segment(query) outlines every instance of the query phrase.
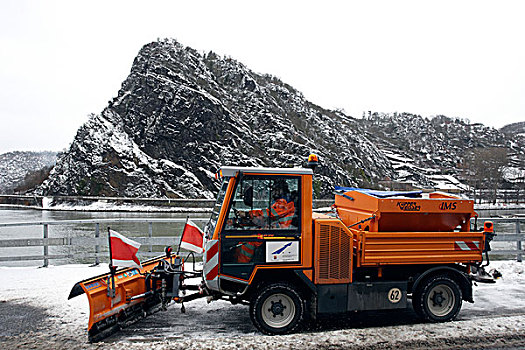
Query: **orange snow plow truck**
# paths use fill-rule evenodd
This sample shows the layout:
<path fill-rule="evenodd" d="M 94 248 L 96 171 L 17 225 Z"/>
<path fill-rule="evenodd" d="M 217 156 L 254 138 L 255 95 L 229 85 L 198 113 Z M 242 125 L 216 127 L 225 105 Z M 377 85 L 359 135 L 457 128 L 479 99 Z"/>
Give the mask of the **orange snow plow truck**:
<path fill-rule="evenodd" d="M 218 174 L 222 184 L 211 217 L 204 230 L 206 239 L 202 271 L 188 271 L 181 256 L 171 256 L 171 248 L 166 255 L 143 262 L 142 267 L 117 270 L 112 283 L 108 274 L 76 283 L 69 298 L 86 293 L 90 308 L 88 331 L 90 341 L 99 340 L 124 325 L 172 303 L 184 303 L 205 296 L 209 301 L 220 299 L 247 304 L 254 326 L 263 333 L 273 335 L 297 331 L 307 321 L 326 314 L 342 314 L 355 311 L 397 309 L 406 308 L 411 304 L 421 318 L 434 322 L 453 320 L 458 314 L 463 301 L 473 302 L 472 282 L 483 269 L 483 254 L 490 250 L 489 244 L 494 236 L 492 222 L 485 222 L 483 230 L 471 229 L 471 218 L 476 217 L 472 201 L 441 193 L 392 192 L 347 188 L 336 188 L 334 204 L 327 214 L 313 213 L 313 170 L 308 168 L 268 168 L 222 167 Z M 490 281 L 485 272 L 483 280 Z"/>

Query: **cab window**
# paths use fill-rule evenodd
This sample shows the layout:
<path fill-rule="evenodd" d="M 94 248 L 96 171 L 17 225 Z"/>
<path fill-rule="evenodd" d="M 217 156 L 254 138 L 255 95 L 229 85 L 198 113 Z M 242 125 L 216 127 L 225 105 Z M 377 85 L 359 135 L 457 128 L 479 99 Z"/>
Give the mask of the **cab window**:
<path fill-rule="evenodd" d="M 257 230 L 261 231 L 272 230 L 281 230 L 295 232 L 299 229 L 300 215 L 300 177 L 287 176 L 262 177 L 245 175 L 241 179 L 236 188 L 225 226 L 225 230 L 232 231 Z"/>

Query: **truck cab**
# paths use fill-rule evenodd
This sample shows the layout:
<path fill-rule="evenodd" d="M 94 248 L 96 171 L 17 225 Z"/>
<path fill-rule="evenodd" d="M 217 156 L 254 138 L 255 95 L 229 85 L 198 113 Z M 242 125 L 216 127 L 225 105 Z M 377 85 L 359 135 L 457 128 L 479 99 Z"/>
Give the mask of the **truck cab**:
<path fill-rule="evenodd" d="M 218 298 L 228 297 L 232 302 L 249 302 L 251 319 L 256 327 L 265 334 L 285 334 L 300 328 L 305 321 L 323 314 L 341 314 L 353 311 L 394 309 L 409 307 L 411 298 L 414 310 L 421 317 L 430 321 L 439 322 L 454 319 L 460 311 L 462 300 L 472 302 L 472 283 L 469 275 L 471 266 L 479 267 L 488 244 L 485 232 L 470 232 L 470 218 L 477 215 L 473 210 L 473 202 L 444 194 L 433 193 L 425 197 L 420 193 L 386 195 L 358 189 L 340 189 L 336 193 L 334 211 L 326 215 L 313 213 L 312 183 L 313 170 L 305 168 L 270 168 L 222 167 L 218 173 L 222 185 L 210 220 L 205 228 L 206 242 L 203 277 L 207 289 Z"/>
<path fill-rule="evenodd" d="M 293 274 L 295 269 L 312 269 L 312 170 L 304 168 L 258 168 L 222 167 L 219 172 L 222 182 L 220 192 L 210 220 L 205 228 L 207 243 L 205 258 L 205 280 L 209 289 L 229 295 L 243 294 L 252 283 L 257 275 L 263 275 L 276 272 Z"/>

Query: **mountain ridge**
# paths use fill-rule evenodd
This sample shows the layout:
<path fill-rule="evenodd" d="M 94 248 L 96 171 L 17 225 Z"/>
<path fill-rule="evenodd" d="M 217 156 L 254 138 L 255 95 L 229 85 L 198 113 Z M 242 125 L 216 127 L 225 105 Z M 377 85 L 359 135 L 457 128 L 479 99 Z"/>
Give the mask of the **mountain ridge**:
<path fill-rule="evenodd" d="M 212 198 L 219 187 L 212 174 L 222 165 L 290 167 L 301 166 L 309 153 L 317 153 L 323 162 L 315 178 L 317 195 L 329 196 L 334 185 L 376 187 L 384 180 L 407 180 L 423 186 L 433 186 L 425 168 L 449 169 L 456 173 L 460 159 L 468 147 L 508 146 L 520 157 L 522 141 L 512 143 L 506 135 L 495 129 L 441 116 L 429 120 L 416 115 L 371 113 L 367 118 L 357 119 L 338 111 L 327 110 L 305 99 L 302 93 L 277 78 L 267 74 L 257 74 L 232 58 L 223 58 L 212 52 L 200 53 L 170 38 L 146 44 L 135 58 L 129 75 L 124 81 L 117 95 L 100 114 L 93 114 L 78 131 L 68 151 L 64 153 L 37 192 L 46 195 L 80 195 L 177 198 L 196 197 Z M 395 158 L 399 152 L 415 159 L 409 166 L 411 176 L 400 176 L 400 164 Z M 487 136 L 480 139 L 474 135 L 478 130 Z M 419 154 L 425 154 L 425 159 L 420 159 Z"/>

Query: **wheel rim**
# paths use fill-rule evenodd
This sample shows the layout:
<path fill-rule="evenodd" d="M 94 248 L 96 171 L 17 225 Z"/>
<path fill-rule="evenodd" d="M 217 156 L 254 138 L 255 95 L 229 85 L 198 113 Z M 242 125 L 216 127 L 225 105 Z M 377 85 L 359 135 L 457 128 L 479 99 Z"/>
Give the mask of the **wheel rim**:
<path fill-rule="evenodd" d="M 427 300 L 427 305 L 430 312 L 434 315 L 440 317 L 445 316 L 450 313 L 453 309 L 455 304 L 455 296 L 452 289 L 448 286 L 443 284 L 439 284 L 431 289 L 428 295 Z"/>
<path fill-rule="evenodd" d="M 262 318 L 265 323 L 269 326 L 275 328 L 280 328 L 285 327 L 291 323 L 295 315 L 295 305 L 292 299 L 288 296 L 284 294 L 280 293 L 278 294 L 274 294 L 268 297 L 264 302 L 262 306 L 261 313 Z"/>

